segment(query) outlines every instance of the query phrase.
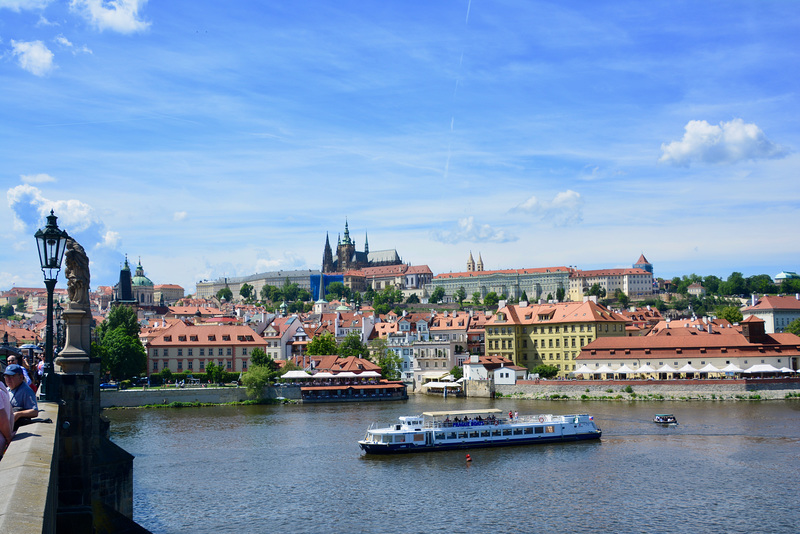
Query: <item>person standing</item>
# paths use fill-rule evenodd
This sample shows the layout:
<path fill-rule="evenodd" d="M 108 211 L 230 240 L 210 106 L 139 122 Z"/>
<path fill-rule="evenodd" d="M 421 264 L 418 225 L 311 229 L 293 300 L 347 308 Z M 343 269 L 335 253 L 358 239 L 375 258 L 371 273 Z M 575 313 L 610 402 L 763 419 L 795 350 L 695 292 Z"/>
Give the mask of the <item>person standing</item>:
<path fill-rule="evenodd" d="M 0 381 L 0 459 L 2 458 L 12 439 L 14 434 L 13 425 L 14 427 L 14 416 L 10 401 L 10 393 L 3 381 Z"/>

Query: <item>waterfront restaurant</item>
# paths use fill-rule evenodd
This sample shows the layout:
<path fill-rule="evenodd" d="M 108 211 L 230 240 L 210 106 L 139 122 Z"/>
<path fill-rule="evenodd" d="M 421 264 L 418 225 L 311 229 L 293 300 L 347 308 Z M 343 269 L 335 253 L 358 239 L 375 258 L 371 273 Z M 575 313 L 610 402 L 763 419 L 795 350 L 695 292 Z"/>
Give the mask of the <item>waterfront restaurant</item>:
<path fill-rule="evenodd" d="M 578 379 L 645 379 L 714 378 L 737 375 L 749 377 L 777 377 L 790 376 L 796 371 L 800 352 L 800 337 L 789 333 L 765 334 L 764 321 L 751 315 L 738 326 L 720 328 L 710 323 L 704 327 L 699 325 L 668 329 L 655 335 L 639 337 L 615 337 L 599 338 L 586 345 L 576 359 L 578 367 L 572 374 Z"/>

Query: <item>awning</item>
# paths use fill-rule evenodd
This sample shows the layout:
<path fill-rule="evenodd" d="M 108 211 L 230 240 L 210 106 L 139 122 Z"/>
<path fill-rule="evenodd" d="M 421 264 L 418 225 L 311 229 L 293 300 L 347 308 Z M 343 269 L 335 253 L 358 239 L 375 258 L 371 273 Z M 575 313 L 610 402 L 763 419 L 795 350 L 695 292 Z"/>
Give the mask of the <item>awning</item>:
<path fill-rule="evenodd" d="M 637 373 L 645 374 L 646 373 L 654 373 L 657 371 L 656 370 L 647 364 L 645 364 L 637 369 Z"/>
<path fill-rule="evenodd" d="M 319 372 L 313 375 L 313 378 L 318 379 L 329 379 L 334 377 L 335 375 L 331 374 L 333 373 L 326 372 L 322 371 L 324 372 Z"/>
<path fill-rule="evenodd" d="M 590 372 L 595 374 L 599 373 L 606 373 L 606 374 L 615 372 L 611 368 L 604 364 L 598 368 Z"/>
<path fill-rule="evenodd" d="M 759 364 L 753 366 L 743 372 L 748 373 L 755 373 L 776 372 L 780 372 L 780 370 L 770 364 Z"/>
<path fill-rule="evenodd" d="M 354 378 L 358 376 L 354 373 L 350 371 L 347 371 L 343 372 L 334 374 L 335 378 Z"/>
<path fill-rule="evenodd" d="M 631 374 L 636 372 L 625 364 L 622 365 L 622 366 L 614 371 L 615 373 L 624 374 Z"/>
<path fill-rule="evenodd" d="M 310 378 L 312 376 L 304 371 L 300 370 L 290 370 L 283 375 L 279 378 L 287 379 Z"/>
<path fill-rule="evenodd" d="M 436 388 L 449 388 L 460 389 L 462 384 L 456 383 L 433 382 L 428 382 L 421 387 Z"/>
<path fill-rule="evenodd" d="M 725 367 L 720 370 L 723 372 L 741 372 L 742 370 L 741 368 L 736 365 L 731 363 L 732 364 L 729 364 Z"/>
<path fill-rule="evenodd" d="M 359 377 L 363 377 L 372 378 L 381 377 L 381 374 L 375 371 L 366 371 L 356 375 Z"/>
<path fill-rule="evenodd" d="M 593 373 L 593 372 L 585 363 L 575 370 L 570 373 L 572 374 L 580 374 Z"/>

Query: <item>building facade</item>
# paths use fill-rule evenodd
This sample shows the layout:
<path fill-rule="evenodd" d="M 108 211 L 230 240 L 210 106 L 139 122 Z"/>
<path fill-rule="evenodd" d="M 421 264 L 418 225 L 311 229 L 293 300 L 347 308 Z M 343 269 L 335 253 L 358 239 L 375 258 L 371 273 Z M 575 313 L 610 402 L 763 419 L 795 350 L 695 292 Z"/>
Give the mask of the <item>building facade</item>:
<path fill-rule="evenodd" d="M 513 299 L 519 299 L 525 294 L 531 302 L 545 298 L 549 295 L 556 296 L 559 289 L 568 290 L 569 286 L 570 275 L 573 269 L 562 266 L 558 267 L 486 271 L 469 271 L 458 273 L 445 273 L 434 276 L 430 283 L 425 286 L 425 291 L 430 296 L 437 287 L 442 287 L 445 292 L 445 300 L 451 302 L 456 300 L 454 295 L 462 286 L 465 290 L 468 301 L 475 292 L 479 293 L 482 300 L 490 292 Z"/>
<path fill-rule="evenodd" d="M 742 312 L 744 316 L 753 315 L 764 321 L 766 333 L 778 333 L 783 332 L 790 323 L 795 320 L 800 319 L 800 294 L 795 295 L 781 296 L 776 296 L 766 295 L 762 297 L 755 303 L 743 309 Z"/>
<path fill-rule="evenodd" d="M 357 251 L 355 242 L 350 236 L 348 224 L 346 220 L 344 236 L 338 239 L 335 255 L 332 249 L 327 234 L 323 254 L 323 261 L 322 270 L 326 273 L 344 273 L 351 270 L 358 270 L 370 267 L 376 267 L 403 264 L 395 249 L 370 252 L 367 235 L 365 234 L 364 251 Z"/>

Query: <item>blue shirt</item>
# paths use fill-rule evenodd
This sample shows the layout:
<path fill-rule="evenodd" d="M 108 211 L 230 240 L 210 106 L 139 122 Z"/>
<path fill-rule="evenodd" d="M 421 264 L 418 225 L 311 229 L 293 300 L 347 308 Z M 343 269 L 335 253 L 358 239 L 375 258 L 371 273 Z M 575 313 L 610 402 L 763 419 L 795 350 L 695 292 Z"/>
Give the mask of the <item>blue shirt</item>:
<path fill-rule="evenodd" d="M 24 381 L 17 388 L 10 390 L 11 396 L 11 405 L 13 411 L 19 411 L 33 409 L 38 410 L 38 406 L 34 392 Z"/>

